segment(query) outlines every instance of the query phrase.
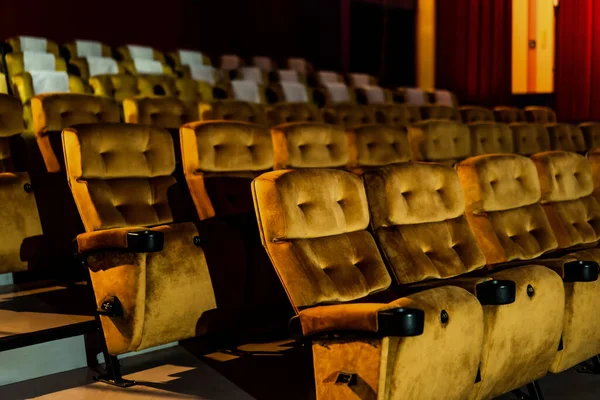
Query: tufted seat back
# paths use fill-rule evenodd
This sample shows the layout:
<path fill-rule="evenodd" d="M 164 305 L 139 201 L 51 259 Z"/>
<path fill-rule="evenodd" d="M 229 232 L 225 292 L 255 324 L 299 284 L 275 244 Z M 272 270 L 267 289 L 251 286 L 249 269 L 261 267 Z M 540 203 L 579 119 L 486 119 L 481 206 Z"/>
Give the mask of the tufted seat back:
<path fill-rule="evenodd" d="M 215 120 L 240 121 L 254 123 L 262 125 L 266 125 L 266 118 L 263 109 L 260 105 L 236 100 L 219 100 L 208 103 L 204 102 L 200 104 L 200 119 L 204 121 Z"/>
<path fill-rule="evenodd" d="M 89 82 L 95 95 L 109 97 L 120 103 L 126 98 L 135 96 L 139 94 L 136 77 L 124 74 L 106 74 L 102 75 L 97 75 L 90 78 Z"/>
<path fill-rule="evenodd" d="M 600 238 L 600 206 L 597 201 L 592 195 L 593 189 L 592 169 L 585 157 L 571 152 L 554 151 L 535 154 L 531 157 L 536 166 L 541 190 L 541 202 L 557 239 L 560 248 L 565 248 L 577 245 L 597 242 Z"/>
<path fill-rule="evenodd" d="M 0 97 L 0 173 L 19 171 L 25 171 L 24 157 L 25 157 L 23 142 L 21 135 L 25 128 L 22 117 L 22 106 L 18 99 L 9 95 L 1 94 Z"/>
<path fill-rule="evenodd" d="M 516 107 L 508 106 L 498 106 L 493 109 L 494 114 L 496 122 L 507 123 L 525 122 L 527 121 L 524 110 Z"/>
<path fill-rule="evenodd" d="M 48 94 L 35 96 L 31 101 L 34 130 L 39 149 L 43 158 L 47 172 L 58 172 L 63 170 L 64 164 L 63 148 L 60 134 L 63 129 L 76 124 L 82 124 L 104 122 L 120 122 L 119 108 L 113 100 L 108 98 L 84 94 L 64 94 Z"/>
<path fill-rule="evenodd" d="M 491 122 L 477 122 L 468 125 L 471 136 L 471 141 L 472 155 L 490 154 L 497 153 L 511 153 L 514 151 L 512 131 L 510 129 L 506 124 Z"/>
<path fill-rule="evenodd" d="M 557 242 L 549 222 L 539 202 L 541 193 L 535 165 L 531 159 L 518 155 L 497 154 L 473 157 L 458 163 L 456 167 L 465 196 L 466 206 L 466 216 L 489 265 L 515 260 L 524 260 L 531 259 L 556 248 Z"/>
<path fill-rule="evenodd" d="M 127 61 L 132 60 L 136 58 L 149 59 L 158 61 L 164 64 L 166 62 L 164 54 L 160 51 L 150 47 L 133 45 L 124 45 L 116 48 L 116 52 L 119 59 Z"/>
<path fill-rule="evenodd" d="M 481 122 L 485 121 L 492 122 L 494 121 L 494 114 L 492 110 L 484 107 L 474 106 L 463 106 L 459 108 L 462 119 L 462 121 L 466 123 Z"/>
<path fill-rule="evenodd" d="M 344 103 L 330 106 L 325 108 L 322 110 L 323 116 L 325 122 L 331 124 L 339 125 L 346 128 L 350 128 L 355 126 L 364 124 L 375 123 L 375 116 L 371 107 L 369 106 Z"/>
<path fill-rule="evenodd" d="M 16 53 L 26 51 L 38 51 L 50 53 L 54 54 L 55 56 L 59 56 L 59 46 L 55 41 L 44 38 L 38 37 L 17 36 L 6 39 L 6 43 L 11 47 L 11 52 Z"/>
<path fill-rule="evenodd" d="M 137 74 L 137 90 L 141 96 L 163 95 L 168 96 L 175 96 L 177 91 L 174 78 L 172 76 L 164 74 Z"/>
<path fill-rule="evenodd" d="M 360 178 L 349 173 L 337 170 L 320 170 L 309 169 L 268 172 L 255 179 L 252 184 L 252 191 L 263 244 L 266 248 L 296 310 L 305 307 L 328 303 L 335 303 L 356 300 L 389 287 L 391 280 L 372 237 L 366 230 L 369 222 L 369 215 L 364 187 Z"/>
<path fill-rule="evenodd" d="M 386 124 L 395 126 L 402 125 L 400 126 L 409 125 L 418 122 L 421 120 L 420 112 L 418 107 L 405 104 L 379 104 L 370 106 L 375 115 L 375 122 L 382 124 Z"/>
<path fill-rule="evenodd" d="M 394 127 L 394 126 L 374 124 L 369 124 L 356 127 L 347 131 L 350 154 L 350 167 L 373 167 L 409 161 L 411 157 L 407 128 L 403 126 Z"/>
<path fill-rule="evenodd" d="M 547 129 L 542 124 L 522 123 L 511 123 L 509 126 L 512 132 L 514 148 L 514 152 L 521 155 L 530 155 L 536 153 L 550 150 L 550 141 Z"/>
<path fill-rule="evenodd" d="M 133 226 L 152 226 L 174 222 L 169 199 L 170 191 L 176 184 L 175 179 L 171 176 L 175 168 L 175 157 L 171 135 L 164 129 L 144 125 L 97 123 L 93 124 L 76 125 L 63 131 L 63 138 L 67 176 L 86 231 Z"/>
<path fill-rule="evenodd" d="M 550 148 L 553 150 L 558 150 L 576 152 L 582 153 L 586 151 L 586 145 L 582 130 L 578 127 L 574 125 L 563 123 L 546 124 L 546 128 L 548 132 L 550 141 Z"/>
<path fill-rule="evenodd" d="M 524 109 L 526 120 L 530 122 L 545 124 L 550 123 L 557 123 L 557 118 L 555 112 L 551 108 L 542 106 L 529 106 Z"/>
<path fill-rule="evenodd" d="M 456 108 L 443 105 L 433 104 L 425 105 L 420 107 L 421 116 L 423 120 L 449 120 L 454 121 L 461 122 L 462 120 L 460 112 Z"/>
<path fill-rule="evenodd" d="M 579 127 L 583 133 L 587 148 L 590 150 L 600 146 L 600 122 L 587 122 L 579 125 Z"/>
<path fill-rule="evenodd" d="M 70 42 L 62 44 L 62 48 L 66 54 L 66 58 L 71 59 L 75 58 L 92 56 L 93 57 L 112 57 L 112 51 L 110 46 L 106 44 L 98 42 L 81 40 L 75 40 Z"/>
<path fill-rule="evenodd" d="M 194 121 L 198 119 L 198 110 L 195 108 L 191 109 L 184 104 L 180 99 L 169 97 L 155 96 L 157 97 L 130 98 L 126 99 L 123 103 L 125 122 L 130 123 L 135 123 L 152 125 L 168 129 L 175 129 L 178 131 L 180 126 L 188 122 Z"/>
<path fill-rule="evenodd" d="M 364 178 L 371 217 L 371 225 L 378 243 L 398 282 L 402 284 L 413 283 L 428 279 L 443 279 L 469 272 L 482 267 L 485 263 L 485 258 L 474 237 L 464 216 L 465 203 L 458 176 L 452 167 L 438 164 L 416 163 L 404 163 L 384 167 L 366 172 Z"/>
<path fill-rule="evenodd" d="M 469 156 L 471 152 L 471 145 L 468 125 L 448 120 L 431 120 L 417 123 L 409 128 L 409 138 L 414 160 L 429 161 L 452 163 Z"/>
<path fill-rule="evenodd" d="M 348 139 L 343 129 L 339 126 L 317 123 L 303 123 L 299 122 L 276 126 L 271 131 L 274 153 L 274 169 L 301 168 L 341 168 L 346 166 L 349 160 Z"/>
<path fill-rule="evenodd" d="M 314 104 L 306 103 L 279 103 L 271 106 L 267 109 L 267 119 L 270 126 L 272 126 L 294 122 L 323 122 L 322 117 L 320 112 Z"/>
<path fill-rule="evenodd" d="M 241 212 L 247 212 L 253 210 L 250 188 L 250 181 L 261 173 L 273 167 L 273 148 L 269 131 L 263 126 L 234 121 L 209 121 L 207 122 L 194 122 L 182 126 L 180 131 L 182 155 L 185 175 L 197 212 L 201 219 Z"/>
<path fill-rule="evenodd" d="M 599 203 L 600 201 L 600 149 L 596 148 L 591 150 L 587 154 L 587 159 L 590 164 L 592 173 L 593 185 L 594 189 L 593 194 Z"/>

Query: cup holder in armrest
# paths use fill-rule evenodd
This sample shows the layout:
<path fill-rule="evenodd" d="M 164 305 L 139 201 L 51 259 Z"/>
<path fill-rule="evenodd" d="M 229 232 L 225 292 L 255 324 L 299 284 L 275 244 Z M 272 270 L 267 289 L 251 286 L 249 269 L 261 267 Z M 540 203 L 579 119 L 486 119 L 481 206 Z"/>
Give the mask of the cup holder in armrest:
<path fill-rule="evenodd" d="M 127 250 L 134 252 L 141 253 L 157 252 L 162 251 L 164 244 L 164 234 L 160 232 L 148 230 L 142 230 L 138 231 L 132 231 L 127 233 Z"/>
<path fill-rule="evenodd" d="M 590 282 L 598 280 L 599 268 L 599 263 L 592 261 L 584 261 L 579 260 L 575 261 L 564 263 L 563 270 L 563 282 Z"/>
<path fill-rule="evenodd" d="M 516 296 L 516 285 L 514 281 L 506 280 L 490 280 L 477 285 L 476 288 L 477 297 L 481 305 L 504 305 L 514 303 Z"/>

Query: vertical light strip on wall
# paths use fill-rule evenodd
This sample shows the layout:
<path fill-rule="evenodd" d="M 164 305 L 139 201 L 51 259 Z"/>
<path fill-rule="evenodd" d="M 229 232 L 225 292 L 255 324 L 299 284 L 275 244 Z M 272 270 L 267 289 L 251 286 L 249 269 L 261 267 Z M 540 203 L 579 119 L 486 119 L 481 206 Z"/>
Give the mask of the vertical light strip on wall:
<path fill-rule="evenodd" d="M 536 60 L 537 56 L 537 47 L 539 44 L 537 40 L 537 0 L 529 0 L 528 21 L 528 41 L 527 72 L 527 93 L 536 93 L 536 84 L 537 64 Z M 534 48 L 530 45 L 534 43 Z"/>
<path fill-rule="evenodd" d="M 435 6 L 436 0 L 418 0 L 418 4 L 416 16 L 417 20 L 416 49 L 416 68 L 417 86 L 424 89 L 431 89 L 435 88 Z"/>

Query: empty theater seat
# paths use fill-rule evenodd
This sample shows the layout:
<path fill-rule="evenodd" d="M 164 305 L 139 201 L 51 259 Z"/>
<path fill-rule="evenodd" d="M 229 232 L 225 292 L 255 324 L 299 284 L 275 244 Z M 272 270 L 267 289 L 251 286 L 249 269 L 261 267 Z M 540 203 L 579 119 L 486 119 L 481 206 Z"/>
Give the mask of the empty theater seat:
<path fill-rule="evenodd" d="M 297 71 L 293 69 L 280 69 L 275 73 L 271 73 L 272 80 L 276 82 L 296 82 L 301 83 L 306 85 L 307 79 L 306 74 Z"/>
<path fill-rule="evenodd" d="M 237 79 L 233 79 L 229 85 L 224 85 L 224 90 L 225 90 L 228 98 L 236 100 L 260 104 L 266 104 L 266 95 L 264 86 L 254 81 Z"/>
<path fill-rule="evenodd" d="M 303 168 L 345 168 L 349 161 L 348 139 L 343 128 L 339 126 L 317 123 L 291 123 L 277 126 L 271 129 L 274 152 L 274 169 Z"/>
<path fill-rule="evenodd" d="M 356 87 L 354 89 L 357 104 L 378 104 L 393 103 L 393 94 L 389 89 L 385 89 L 379 86 L 375 85 L 364 85 L 366 86 Z"/>
<path fill-rule="evenodd" d="M 40 266 L 48 267 L 48 261 L 40 243 L 42 232 L 34 191 L 30 177 L 27 171 L 25 142 L 21 135 L 24 131 L 22 106 L 18 99 L 7 95 L 0 95 L 0 201 L 2 205 L 2 224 L 0 224 L 0 274 L 22 271 Z"/>
<path fill-rule="evenodd" d="M 197 103 L 201 101 L 211 101 L 213 98 L 213 85 L 206 82 L 189 78 L 179 78 L 175 80 L 175 96 L 187 104 Z"/>
<path fill-rule="evenodd" d="M 41 52 L 54 54 L 55 56 L 59 56 L 59 47 L 57 43 L 42 37 L 24 36 L 17 36 L 6 39 L 6 43 L 10 46 L 9 51 L 17 53 L 26 51 L 35 52 Z"/>
<path fill-rule="evenodd" d="M 543 125 L 523 122 L 511 123 L 509 126 L 513 134 L 514 152 L 521 155 L 530 155 L 536 153 L 550 150 L 550 140 L 547 129 Z"/>
<path fill-rule="evenodd" d="M 266 125 L 267 121 L 262 106 L 258 104 L 235 100 L 218 100 L 210 102 L 202 102 L 199 106 L 199 113 L 200 120 L 206 121 L 211 120 L 217 120 L 240 121 L 254 123 L 262 125 Z"/>
<path fill-rule="evenodd" d="M 312 342 L 316 391 L 317 398 L 376 398 L 463 399 L 468 397 L 476 378 L 482 347 L 482 310 L 475 297 L 460 288 L 446 287 L 427 290 L 402 298 L 385 296 L 392 281 L 372 237 L 367 230 L 369 216 L 364 187 L 359 177 L 342 171 L 309 169 L 269 172 L 255 179 L 252 186 L 255 205 L 262 241 L 298 316 L 290 323 L 296 332 Z M 423 322 L 423 329 L 406 330 L 401 318 L 388 324 L 383 320 L 386 313 L 414 314 L 406 318 Z M 457 359 L 461 359 L 461 368 L 451 367 Z M 386 332 L 386 326 L 394 327 L 395 332 Z M 376 292 L 382 297 L 377 301 Z"/>
<path fill-rule="evenodd" d="M 413 159 L 419 161 L 431 161 L 452 164 L 462 159 L 469 157 L 471 153 L 471 143 L 469 129 L 467 125 L 458 122 L 446 120 L 431 120 L 417 123 L 413 125 L 409 128 L 409 138 L 412 151 Z"/>
<path fill-rule="evenodd" d="M 282 81 L 282 82 L 271 84 L 266 90 L 265 94 L 267 102 L 271 104 L 280 102 L 303 103 L 313 103 L 313 89 L 307 87 L 304 83 L 296 82 Z"/>
<path fill-rule="evenodd" d="M 167 61 L 172 65 L 174 70 L 183 76 L 188 78 L 199 79 L 200 75 L 204 74 L 207 69 L 212 70 L 212 63 L 209 57 L 200 51 L 180 49 L 179 50 L 166 54 Z"/>
<path fill-rule="evenodd" d="M 323 100 L 322 102 L 317 96 L 315 99 L 315 103 L 320 106 L 327 105 L 333 105 L 343 103 L 355 103 L 355 96 L 354 91 L 349 88 L 345 83 L 341 82 L 332 82 L 330 83 L 324 83 L 321 88 L 316 91 L 316 92 L 322 94 Z M 317 95 L 315 92 L 316 97 Z"/>
<path fill-rule="evenodd" d="M 432 104 L 428 104 L 420 107 L 420 113 L 423 120 L 447 120 L 460 122 L 462 121 L 461 114 L 457 108 L 442 105 Z"/>
<path fill-rule="evenodd" d="M 565 227 L 558 227 L 565 217 L 570 223 L 577 222 L 570 232 L 591 233 L 590 225 L 600 214 L 600 210 L 593 198 L 588 196 L 592 192 L 591 175 L 584 158 L 573 154 L 561 153 L 566 156 L 555 157 L 556 152 L 547 152 L 532 156 L 536 160 L 516 155 L 490 155 L 471 158 L 458 164 L 457 168 L 465 194 L 467 205 L 467 218 L 491 268 L 503 267 L 509 261 L 530 260 L 559 248 L 565 249 Z M 565 296 L 563 305 L 564 319 L 549 313 L 561 323 L 561 345 L 557 348 L 549 370 L 558 373 L 597 354 L 600 350 L 600 342 L 594 333 L 599 323 L 586 317 L 599 306 L 597 274 L 592 280 L 587 276 L 582 280 L 580 260 L 595 261 L 586 257 L 590 253 L 584 252 L 570 254 L 560 259 L 536 260 L 531 262 L 549 265 L 562 278 Z M 590 222 L 577 220 L 584 209 L 595 212 L 589 214 Z M 541 292 L 532 282 L 527 292 L 532 298 Z M 587 241 L 579 239 L 569 238 L 579 243 Z M 568 213 L 559 217 L 562 212 Z"/>
<path fill-rule="evenodd" d="M 230 71 L 235 70 L 243 66 L 244 62 L 242 58 L 236 55 L 227 54 L 220 57 L 220 69 L 226 71 Z"/>
<path fill-rule="evenodd" d="M 351 87 L 373 86 L 377 86 L 378 84 L 377 78 L 371 75 L 362 73 L 351 73 L 347 75 L 348 83 Z"/>
<path fill-rule="evenodd" d="M 91 87 L 95 95 L 108 97 L 120 103 L 126 98 L 135 96 L 140 94 L 139 93 L 137 78 L 133 76 L 124 74 L 105 74 L 91 77 L 89 81 Z"/>
<path fill-rule="evenodd" d="M 175 222 L 174 217 L 177 205 L 172 202 L 172 192 L 177 189 L 176 181 L 171 175 L 176 167 L 171 135 L 165 130 L 145 125 L 100 123 L 81 125 L 63 130 L 67 176 L 86 231 L 77 237 L 78 251 L 87 257 L 93 289 L 98 307 L 109 300 L 119 312 L 109 313 L 100 316 L 109 354 L 116 355 L 155 346 L 202 334 L 202 321 L 207 311 L 215 309 L 216 305 L 211 279 L 203 250 L 196 239 L 199 232 L 193 223 Z M 157 253 L 154 258 L 147 253 Z"/>
<path fill-rule="evenodd" d="M 125 71 L 127 73 L 131 75 L 159 75 L 163 74 L 168 75 L 174 75 L 173 71 L 171 67 L 164 63 L 156 60 L 150 59 L 136 58 L 132 60 L 124 60 L 119 63 Z"/>
<path fill-rule="evenodd" d="M 498 106 L 493 109 L 496 122 L 509 123 L 526 122 L 527 120 L 524 110 L 516 107 L 506 106 Z"/>
<path fill-rule="evenodd" d="M 113 56 L 111 47 L 104 43 L 98 41 L 82 40 L 75 40 L 70 42 L 63 44 L 61 49 L 61 53 L 65 59 L 83 58 L 92 57 L 112 58 Z"/>
<path fill-rule="evenodd" d="M 375 123 L 376 121 L 373 109 L 369 106 L 350 104 L 337 104 L 326 107 L 322 111 L 323 117 L 325 122 L 331 124 L 339 125 L 343 127 L 348 128 L 363 124 Z"/>
<path fill-rule="evenodd" d="M 587 159 L 591 166 L 593 185 L 594 189 L 593 194 L 597 201 L 600 203 L 600 149 L 596 148 L 587 153 Z"/>
<path fill-rule="evenodd" d="M 550 148 L 553 150 L 559 150 L 585 153 L 586 149 L 587 149 L 586 144 L 582 130 L 578 126 L 564 123 L 552 123 L 545 126 L 548 132 L 550 141 Z"/>
<path fill-rule="evenodd" d="M 524 108 L 525 116 L 528 122 L 532 122 L 545 124 L 550 123 L 557 123 L 557 118 L 555 112 L 551 108 L 547 107 L 539 106 L 529 106 Z"/>
<path fill-rule="evenodd" d="M 513 134 L 508 125 L 494 122 L 478 122 L 476 123 L 469 124 L 469 129 L 471 136 L 471 154 L 475 155 L 501 153 L 514 153 Z"/>
<path fill-rule="evenodd" d="M 163 64 L 166 62 L 164 54 L 160 51 L 148 46 L 132 45 L 124 45 L 116 48 L 116 55 L 118 59 L 124 61 L 128 61 L 136 59 L 155 60 Z"/>
<path fill-rule="evenodd" d="M 270 71 L 277 68 L 276 64 L 270 57 L 262 56 L 255 56 L 253 57 L 252 58 L 252 65 L 257 67 L 265 71 Z"/>
<path fill-rule="evenodd" d="M 470 399 L 491 399 L 545 375 L 556 353 L 561 333 L 564 296 L 560 279 L 553 271 L 541 266 L 528 266 L 469 277 L 463 275 L 484 268 L 486 260 L 464 216 L 465 204 L 458 176 L 452 167 L 438 164 L 416 163 L 404 163 L 365 172 L 364 178 L 371 217 L 371 226 L 382 253 L 398 283 L 404 285 L 415 284 L 426 280 L 439 279 L 434 285 L 458 285 L 477 295 L 484 307 L 484 345 L 480 367 L 480 382 L 475 382 Z M 497 285 L 499 280 L 515 289 L 504 301 L 496 296 L 495 301 L 484 295 L 487 285 Z M 520 351 L 507 351 L 505 343 L 527 351 L 528 357 Z M 528 285 L 535 285 L 537 297 L 528 296 Z M 533 330 L 528 325 L 515 324 L 516 319 L 532 321 Z"/>
<path fill-rule="evenodd" d="M 376 123 L 398 126 L 396 125 L 409 125 L 420 121 L 421 117 L 419 107 L 405 104 L 376 104 L 369 107 L 374 111 Z"/>
<path fill-rule="evenodd" d="M 493 111 L 489 109 L 484 107 L 474 106 L 462 106 L 458 108 L 463 122 L 468 123 L 484 121 L 494 121 L 494 115 Z"/>
<path fill-rule="evenodd" d="M 315 71 L 314 69 L 311 63 L 310 63 L 303 58 L 288 58 L 287 63 L 288 68 L 296 71 L 301 74 L 305 76 Z"/>
<path fill-rule="evenodd" d="M 115 59 L 108 57 L 81 57 L 77 58 L 70 58 L 68 68 L 70 72 L 80 77 L 87 82 L 91 77 L 106 74 L 115 74 L 124 73 L 125 69 Z"/>
<path fill-rule="evenodd" d="M 586 122 L 579 125 L 579 128 L 583 133 L 586 144 L 587 149 L 590 150 L 600 146 L 600 123 L 596 122 Z"/>
<path fill-rule="evenodd" d="M 313 104 L 305 103 L 279 103 L 269 106 L 267 109 L 267 119 L 269 126 L 273 126 L 293 122 L 323 122 L 321 113 L 317 107 Z"/>
<path fill-rule="evenodd" d="M 353 172 L 361 174 L 365 169 L 408 161 L 411 159 L 411 151 L 408 138 L 408 132 L 406 127 L 375 124 L 359 125 L 347 130 L 350 157 L 349 166 Z"/>
<path fill-rule="evenodd" d="M 447 90 L 435 90 L 430 93 L 430 102 L 435 104 L 444 105 L 457 108 L 459 107 L 459 103 L 457 98 L 455 94 Z"/>
<path fill-rule="evenodd" d="M 395 98 L 397 102 L 404 103 L 417 106 L 423 106 L 429 103 L 427 96 L 424 90 L 417 88 L 397 88 L 394 94 Z"/>

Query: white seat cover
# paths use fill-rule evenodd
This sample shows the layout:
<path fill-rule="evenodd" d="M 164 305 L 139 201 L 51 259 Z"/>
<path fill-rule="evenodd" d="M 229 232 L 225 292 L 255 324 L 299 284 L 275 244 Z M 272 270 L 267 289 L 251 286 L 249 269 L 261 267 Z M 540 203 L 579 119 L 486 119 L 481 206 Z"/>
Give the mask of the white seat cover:
<path fill-rule="evenodd" d="M 332 103 L 336 103 L 349 102 L 350 100 L 350 94 L 347 86 L 344 83 L 336 82 L 334 83 L 327 83 L 323 86 L 325 86 L 329 96 L 329 98 Z"/>
<path fill-rule="evenodd" d="M 119 72 L 117 63 L 114 59 L 106 57 L 100 57 L 88 56 L 86 58 L 88 65 L 90 76 L 94 76 L 104 74 L 118 74 Z"/>
<path fill-rule="evenodd" d="M 75 43 L 76 47 L 77 57 L 102 57 L 102 45 L 99 41 L 76 40 Z"/>
<path fill-rule="evenodd" d="M 426 104 L 425 94 L 423 90 L 422 89 L 414 88 L 407 88 L 406 90 L 405 88 L 406 100 L 406 104 L 421 106 Z"/>
<path fill-rule="evenodd" d="M 298 72 L 298 73 L 305 74 L 307 73 L 307 65 L 306 61 L 302 58 L 289 58 L 288 61 L 288 67 Z"/>
<path fill-rule="evenodd" d="M 289 69 L 285 70 L 279 70 L 278 73 L 280 82 L 299 82 L 299 76 L 297 71 L 293 69 Z"/>
<path fill-rule="evenodd" d="M 235 99 L 238 100 L 255 103 L 261 103 L 261 100 L 258 85 L 255 81 L 238 80 L 231 81 Z"/>
<path fill-rule="evenodd" d="M 43 53 L 39 52 L 26 51 L 23 52 L 24 70 L 27 71 L 37 70 L 38 71 L 55 71 L 56 67 L 56 60 L 54 55 L 50 53 Z"/>
<path fill-rule="evenodd" d="M 368 104 L 381 104 L 385 103 L 385 93 L 383 89 L 379 86 L 371 86 L 367 85 L 362 87 L 365 91 L 367 99 Z"/>
<path fill-rule="evenodd" d="M 281 85 L 284 96 L 285 102 L 298 102 L 307 103 L 309 102 L 308 95 L 305 85 L 297 82 L 281 82 Z"/>
<path fill-rule="evenodd" d="M 67 73 L 64 71 L 35 71 L 29 71 L 32 78 L 33 88 L 34 94 L 55 93 L 62 93 L 69 92 L 69 79 Z"/>
<path fill-rule="evenodd" d="M 184 50 L 178 50 L 178 51 L 181 64 L 191 66 L 200 65 L 204 65 L 204 60 L 203 55 L 200 51 Z"/>
<path fill-rule="evenodd" d="M 351 81 L 353 86 L 358 87 L 369 86 L 370 84 L 370 77 L 368 74 L 352 73 L 354 74 L 350 74 Z"/>
<path fill-rule="evenodd" d="M 254 58 L 253 56 L 253 61 L 254 65 L 263 70 L 269 71 L 273 69 L 272 62 L 272 61 L 269 57 L 261 56 L 255 56 Z"/>
<path fill-rule="evenodd" d="M 319 82 L 324 85 L 328 84 L 329 83 L 337 83 L 339 82 L 337 73 L 330 71 L 320 71 L 318 74 L 319 78 Z"/>
<path fill-rule="evenodd" d="M 211 66 L 205 65 L 199 65 L 195 64 L 193 65 L 189 65 L 190 71 L 191 71 L 191 75 L 194 80 L 202 81 L 214 86 L 216 82 L 215 75 L 215 68 Z"/>
<path fill-rule="evenodd" d="M 223 55 L 221 58 L 221 69 L 226 70 L 231 70 L 239 68 L 241 61 L 239 57 L 235 55 Z"/>
<path fill-rule="evenodd" d="M 127 45 L 128 51 L 129 49 L 130 57 L 133 59 L 142 59 L 153 60 L 154 58 L 153 48 L 151 47 L 145 46 L 131 45 Z"/>
<path fill-rule="evenodd" d="M 435 102 L 438 104 L 447 106 L 452 107 L 454 107 L 452 96 L 450 92 L 446 90 L 436 90 L 435 93 Z"/>
<path fill-rule="evenodd" d="M 162 64 L 159 61 L 147 59 L 140 59 L 136 58 L 133 60 L 135 68 L 138 73 L 147 74 L 163 74 L 164 72 Z"/>
<path fill-rule="evenodd" d="M 29 51 L 32 52 L 43 52 L 43 53 L 47 52 L 47 39 L 41 37 L 23 36 L 19 36 L 19 40 L 21 48 L 21 52 Z"/>
<path fill-rule="evenodd" d="M 263 84 L 263 79 L 262 70 L 258 67 L 243 67 L 239 70 L 241 71 L 242 79 L 245 80 L 253 81 L 259 84 Z"/>

